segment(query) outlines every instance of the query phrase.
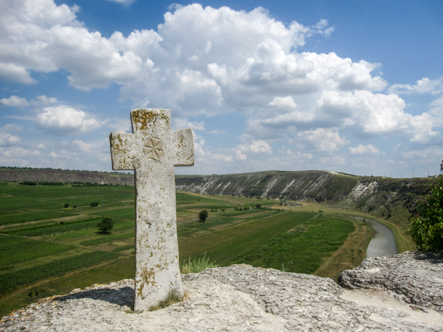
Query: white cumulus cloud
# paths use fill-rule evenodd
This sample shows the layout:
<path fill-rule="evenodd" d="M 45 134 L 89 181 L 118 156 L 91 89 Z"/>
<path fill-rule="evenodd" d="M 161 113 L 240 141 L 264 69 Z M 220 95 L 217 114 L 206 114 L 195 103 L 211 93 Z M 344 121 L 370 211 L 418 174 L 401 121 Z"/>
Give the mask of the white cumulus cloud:
<path fill-rule="evenodd" d="M 354 147 L 350 147 L 349 150 L 352 155 L 363 156 L 375 156 L 380 155 L 380 150 L 372 145 L 372 144 L 365 145 L 359 144 L 358 146 Z"/>
<path fill-rule="evenodd" d="M 331 152 L 339 150 L 344 145 L 348 144 L 348 141 L 340 136 L 338 132 L 333 130 L 328 130 L 321 128 L 317 128 L 319 129 L 307 131 L 303 133 L 298 134 L 299 139 L 310 148 L 321 151 L 326 152 Z"/>
<path fill-rule="evenodd" d="M 40 95 L 36 97 L 37 98 L 33 100 L 30 102 L 34 105 L 42 105 L 55 103 L 57 102 L 57 98 L 53 97 L 48 97 L 44 95 Z"/>
<path fill-rule="evenodd" d="M 80 110 L 64 105 L 59 105 L 61 106 L 49 107 L 42 110 L 37 116 L 35 120 L 37 127 L 49 132 L 61 135 L 79 132 L 83 133 L 95 130 L 101 127 L 101 124 L 94 118 L 90 115 Z"/>
<path fill-rule="evenodd" d="M 262 140 L 253 140 L 251 143 L 247 144 L 241 144 L 237 146 L 234 150 L 235 155 L 237 160 L 244 161 L 248 159 L 247 154 L 264 154 L 262 153 L 271 154 L 272 152 L 272 147 L 266 142 Z"/>
<path fill-rule="evenodd" d="M 135 2 L 137 0 L 106 0 L 109 1 L 114 2 L 125 5 L 129 5 Z"/>
<path fill-rule="evenodd" d="M 0 99 L 0 103 L 1 103 L 6 106 L 12 106 L 16 107 L 21 106 L 25 106 L 29 105 L 28 101 L 24 98 L 16 96 L 12 96 L 8 98 L 4 98 Z"/>
<path fill-rule="evenodd" d="M 428 93 L 435 94 L 443 92 L 443 78 L 435 80 L 430 80 L 427 76 L 417 81 L 416 85 L 404 84 L 395 84 L 390 87 L 389 90 L 391 93 L 402 94 L 423 94 Z"/>
<path fill-rule="evenodd" d="M 246 144 L 238 145 L 238 149 L 243 152 L 260 153 L 272 153 L 272 149 L 270 145 L 266 142 L 262 140 L 253 140 L 250 144 Z"/>

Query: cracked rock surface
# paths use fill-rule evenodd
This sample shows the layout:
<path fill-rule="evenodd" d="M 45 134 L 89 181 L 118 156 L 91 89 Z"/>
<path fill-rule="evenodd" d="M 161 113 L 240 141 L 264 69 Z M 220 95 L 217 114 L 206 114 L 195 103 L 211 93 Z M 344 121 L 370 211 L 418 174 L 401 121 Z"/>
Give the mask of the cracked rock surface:
<path fill-rule="evenodd" d="M 431 308 L 443 314 L 443 256 L 431 253 L 409 252 L 405 252 L 401 254 L 372 258 L 364 260 L 358 268 L 351 270 L 343 271 L 338 280 L 339 284 L 343 287 L 350 289 L 380 289 L 388 291 L 392 296 L 410 304 L 423 308 Z"/>
<path fill-rule="evenodd" d="M 417 256 L 409 252 L 378 259 L 366 260 L 359 268 L 343 272 L 341 280 L 365 278 L 365 268 L 371 276 L 376 268 L 385 273 L 385 278 L 389 279 L 390 273 L 383 270 L 392 265 L 391 259 L 397 259 L 402 266 L 406 265 L 405 270 L 394 273 L 404 273 L 403 278 L 396 281 L 381 283 L 382 277 L 354 284 L 346 284 L 349 289 L 342 288 L 331 279 L 302 274 L 287 273 L 271 269 L 256 268 L 246 265 L 239 265 L 210 269 L 194 274 L 183 275 L 183 286 L 186 295 L 184 301 L 156 311 L 148 311 L 138 314 L 132 312 L 134 297 L 134 281 L 128 279 L 106 285 L 96 285 L 83 290 L 77 289 L 67 295 L 48 298 L 3 318 L 0 323 L 0 331 L 387 331 L 443 331 L 443 315 L 441 311 L 442 279 L 443 264 L 439 257 Z M 415 293 L 399 291 L 404 283 L 411 289 L 408 279 L 416 278 L 415 272 L 419 269 L 428 277 L 435 270 L 439 278 L 429 277 L 423 287 L 415 289 Z M 377 261 L 377 267 L 369 265 L 371 260 Z M 356 270 L 360 275 L 348 278 Z M 415 296 L 422 302 L 408 300 Z"/>

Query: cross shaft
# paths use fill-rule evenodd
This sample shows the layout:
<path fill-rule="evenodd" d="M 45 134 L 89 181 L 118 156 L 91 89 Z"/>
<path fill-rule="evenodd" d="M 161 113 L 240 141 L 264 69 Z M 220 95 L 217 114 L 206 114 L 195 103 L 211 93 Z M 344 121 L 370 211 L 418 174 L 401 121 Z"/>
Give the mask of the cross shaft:
<path fill-rule="evenodd" d="M 170 132 L 170 111 L 163 109 L 140 109 L 131 111 L 131 118 L 133 133 L 111 133 L 110 138 L 112 163 L 114 170 L 134 170 L 135 176 L 136 202 L 136 234 L 135 245 L 136 249 L 135 298 L 134 311 L 139 312 L 156 305 L 167 298 L 172 293 L 179 297 L 183 296 L 179 266 L 179 256 L 177 239 L 175 181 L 174 166 L 192 166 L 194 162 L 194 155 L 192 131 L 188 129 Z"/>

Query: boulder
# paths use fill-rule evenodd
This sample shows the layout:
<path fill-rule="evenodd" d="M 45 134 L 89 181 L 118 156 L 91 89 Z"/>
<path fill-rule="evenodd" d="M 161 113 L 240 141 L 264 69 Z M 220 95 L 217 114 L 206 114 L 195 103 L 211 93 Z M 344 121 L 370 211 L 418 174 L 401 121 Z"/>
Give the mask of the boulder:
<path fill-rule="evenodd" d="M 411 252 L 405 252 L 401 254 L 370 258 L 364 260 L 360 266 L 352 270 L 343 271 L 338 278 L 338 283 L 343 287 L 349 289 L 370 289 L 385 290 L 392 296 L 407 303 L 422 308 L 431 308 L 443 314 L 443 256 L 433 253 Z"/>

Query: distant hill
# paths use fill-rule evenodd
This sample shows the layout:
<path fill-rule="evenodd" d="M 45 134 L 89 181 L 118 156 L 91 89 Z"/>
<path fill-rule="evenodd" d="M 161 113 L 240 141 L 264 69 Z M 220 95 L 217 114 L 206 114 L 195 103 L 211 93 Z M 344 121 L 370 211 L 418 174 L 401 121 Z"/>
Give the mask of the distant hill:
<path fill-rule="evenodd" d="M 182 176 L 176 178 L 176 186 L 178 190 L 186 191 L 203 194 L 215 194 L 255 196 L 265 199 L 273 199 L 303 201 L 312 201 L 341 206 L 345 208 L 353 208 L 387 218 L 403 209 L 413 211 L 418 201 L 429 193 L 430 186 L 438 182 L 437 178 L 416 178 L 402 179 L 379 177 L 364 177 L 341 173 L 322 171 L 269 171 L 263 172 L 223 175 L 199 176 Z"/>
<path fill-rule="evenodd" d="M 198 176 L 180 177 L 176 178 L 176 186 L 178 190 L 204 194 L 215 194 L 254 196 L 264 199 L 273 199 L 324 203 L 345 209 L 353 209 L 372 214 L 376 217 L 383 219 L 394 228 L 394 234 L 399 233 L 399 250 L 411 250 L 412 241 L 405 231 L 409 228 L 408 218 L 415 210 L 419 202 L 423 201 L 430 191 L 430 187 L 438 182 L 438 178 L 414 178 L 402 179 L 379 177 L 364 177 L 341 173 L 322 171 L 303 171 L 291 172 L 270 171 L 264 172 L 224 175 Z"/>
<path fill-rule="evenodd" d="M 88 183 L 123 185 L 134 185 L 133 175 L 114 172 L 114 173 L 67 170 L 51 169 L 14 168 L 4 168 L 0 168 L 0 181 L 13 182 L 22 182 L 26 181 L 39 182 L 53 182 L 73 183 L 75 182 Z"/>

